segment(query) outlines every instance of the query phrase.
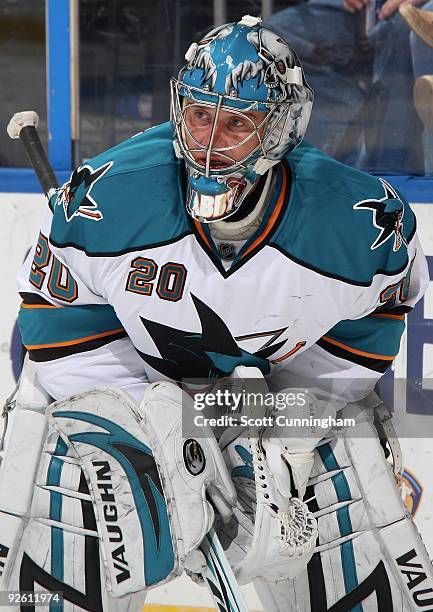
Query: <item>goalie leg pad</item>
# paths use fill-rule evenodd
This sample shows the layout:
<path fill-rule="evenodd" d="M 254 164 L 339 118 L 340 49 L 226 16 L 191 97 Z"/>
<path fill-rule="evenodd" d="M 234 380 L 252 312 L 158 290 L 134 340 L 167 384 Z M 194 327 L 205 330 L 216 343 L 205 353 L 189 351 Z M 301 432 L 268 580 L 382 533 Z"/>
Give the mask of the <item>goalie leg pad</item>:
<path fill-rule="evenodd" d="M 140 408 L 126 394 L 114 389 L 98 390 L 82 394 L 52 405 L 48 410 L 48 418 L 52 432 L 60 432 L 62 445 L 53 451 L 56 458 L 60 455 L 71 460 L 75 457 L 87 480 L 89 496 L 95 513 L 108 591 L 116 598 L 155 586 L 171 579 L 182 571 L 184 562 L 189 553 L 196 549 L 213 523 L 213 511 L 205 496 L 208 487 L 215 502 L 222 509 L 231 507 L 235 502 L 235 494 L 217 444 L 211 432 L 200 443 L 182 434 L 182 411 L 187 409 L 189 400 L 178 387 L 170 383 L 155 383 L 147 388 Z M 76 499 L 63 504 L 62 523 L 65 529 L 83 529 L 83 525 L 74 523 L 74 517 L 80 514 L 73 509 L 78 503 Z"/>
<path fill-rule="evenodd" d="M 121 600 L 111 606 L 111 596 L 101 586 L 101 575 L 98 534 L 90 496 L 84 477 L 76 459 L 67 455 L 65 444 L 56 433 L 51 433 L 46 440 L 47 423 L 44 415 L 18 408 L 14 414 L 9 432 L 7 450 L 0 472 L 2 489 L 0 497 L 4 511 L 0 511 L 0 590 L 25 591 L 61 591 L 65 597 L 64 610 L 128 610 L 130 601 Z"/>
<path fill-rule="evenodd" d="M 174 385 L 163 383 L 148 386 L 143 403 L 144 414 L 126 394 L 114 389 L 88 392 L 50 406 L 47 411 L 49 429 L 46 442 L 41 430 L 39 445 L 42 451 L 33 471 L 28 473 L 29 491 L 35 488 L 33 497 L 27 493 L 26 504 L 17 504 L 0 515 L 6 537 L 0 549 L 0 573 L 8 577 L 2 584 L 8 590 L 58 590 L 64 593 L 66 610 L 136 610 L 142 606 L 146 589 L 166 581 L 181 572 L 185 558 L 199 543 L 213 521 L 213 511 L 205 496 L 208 484 L 215 503 L 224 511 L 235 503 L 235 494 L 215 439 L 200 441 L 200 445 L 190 438 L 184 439 L 181 432 L 182 392 Z M 25 456 L 26 445 L 30 448 L 28 436 L 20 441 L 13 434 L 11 444 L 18 453 L 12 466 L 17 474 L 20 470 L 16 458 Z M 7 490 L 12 480 L 8 474 Z"/>
<path fill-rule="evenodd" d="M 47 428 L 46 420 L 44 415 L 30 410 L 16 409 L 8 429 L 8 442 L 3 460 L 0 465 L 0 590 L 6 587 L 13 569 L 13 564 L 30 509 L 41 452 L 45 440 Z"/>
<path fill-rule="evenodd" d="M 56 457 L 64 455 L 76 458 L 85 475 L 101 541 L 101 552 L 106 575 L 107 589 L 117 597 L 140 590 L 167 578 L 177 571 L 175 550 L 173 546 L 168 511 L 154 456 L 148 439 L 139 425 L 141 418 L 138 408 L 127 395 L 116 390 L 102 390 L 80 394 L 62 402 L 53 404 L 48 411 L 48 417 L 52 431 L 60 433 L 63 447 L 59 446 L 54 453 Z M 66 508 L 62 523 L 66 523 L 74 513 Z"/>
<path fill-rule="evenodd" d="M 319 536 L 316 551 L 305 572 L 296 580 L 276 585 L 257 584 L 257 589 L 265 607 L 272 602 L 273 610 L 288 612 L 295 606 L 301 612 L 309 612 L 317 609 L 341 612 L 351 609 L 366 612 L 413 612 L 433 608 L 433 568 L 420 536 L 402 501 L 390 464 L 386 461 L 374 428 L 369 422 L 356 427 L 356 434 L 328 441 L 317 448 L 315 462 L 306 497 L 314 497 L 308 505 L 318 520 Z"/>

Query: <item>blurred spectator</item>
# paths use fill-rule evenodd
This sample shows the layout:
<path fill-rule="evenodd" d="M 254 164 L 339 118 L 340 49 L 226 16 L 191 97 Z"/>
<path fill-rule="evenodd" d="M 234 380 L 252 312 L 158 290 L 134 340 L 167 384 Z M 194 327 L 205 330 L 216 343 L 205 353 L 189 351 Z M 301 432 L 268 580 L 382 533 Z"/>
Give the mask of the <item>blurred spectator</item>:
<path fill-rule="evenodd" d="M 400 7 L 400 13 L 412 30 L 410 37 L 414 74 L 415 79 L 414 98 L 415 107 L 424 127 L 422 138 L 423 142 L 425 163 L 425 172 L 433 175 L 433 0 L 429 0 L 421 10 L 411 5 L 404 5 Z"/>
<path fill-rule="evenodd" d="M 272 16 L 265 24 L 289 41 L 298 53 L 303 63 L 307 78 L 315 93 L 315 108 L 307 135 L 313 143 L 342 161 L 377 173 L 424 173 L 424 161 L 421 140 L 422 127 L 413 106 L 412 95 L 414 77 L 409 30 L 397 9 L 408 0 L 387 0 L 377 11 L 377 22 L 366 37 L 365 28 L 365 10 L 369 0 L 310 0 L 306 3 L 290 7 Z"/>

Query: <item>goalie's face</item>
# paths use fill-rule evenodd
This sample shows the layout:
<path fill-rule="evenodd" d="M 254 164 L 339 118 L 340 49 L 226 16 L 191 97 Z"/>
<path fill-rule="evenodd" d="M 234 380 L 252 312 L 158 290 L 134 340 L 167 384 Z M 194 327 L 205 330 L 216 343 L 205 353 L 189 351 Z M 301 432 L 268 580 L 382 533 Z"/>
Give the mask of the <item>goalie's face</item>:
<path fill-rule="evenodd" d="M 219 109 L 213 104 L 197 103 L 186 99 L 183 111 L 184 122 L 183 139 L 185 148 L 206 173 L 210 171 L 223 171 L 233 167 L 249 157 L 251 153 L 260 147 L 266 126 L 267 113 L 259 111 L 244 111 Z"/>

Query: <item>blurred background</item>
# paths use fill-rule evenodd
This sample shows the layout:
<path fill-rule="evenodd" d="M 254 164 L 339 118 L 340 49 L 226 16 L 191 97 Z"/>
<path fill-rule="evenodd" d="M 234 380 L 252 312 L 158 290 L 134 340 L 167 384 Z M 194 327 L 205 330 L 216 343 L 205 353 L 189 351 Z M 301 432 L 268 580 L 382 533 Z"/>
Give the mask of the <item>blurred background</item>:
<path fill-rule="evenodd" d="M 433 174 L 433 126 L 425 126 L 417 111 L 413 87 L 420 76 L 433 75 L 433 49 L 414 32 L 397 9 L 408 0 L 392 0 L 392 13 L 386 18 L 380 18 L 383 0 L 217 0 L 206 2 L 194 0 L 0 0 L 0 123 L 4 125 L 17 108 L 35 108 L 40 115 L 42 136 L 51 148 L 52 161 L 58 170 L 68 170 L 90 157 L 139 131 L 169 118 L 169 79 L 184 63 L 184 53 L 192 41 L 197 40 L 214 25 L 239 19 L 244 14 L 261 15 L 267 25 L 289 41 L 303 62 L 307 79 L 315 92 L 315 103 L 307 139 L 338 159 L 374 173 L 421 176 Z M 26 167 L 28 163 L 21 147 L 12 147 L 2 129 L 0 135 L 0 167 Z M 48 142 L 47 122 L 50 126 L 50 138 Z M 417 104 L 428 104 L 423 97 Z"/>

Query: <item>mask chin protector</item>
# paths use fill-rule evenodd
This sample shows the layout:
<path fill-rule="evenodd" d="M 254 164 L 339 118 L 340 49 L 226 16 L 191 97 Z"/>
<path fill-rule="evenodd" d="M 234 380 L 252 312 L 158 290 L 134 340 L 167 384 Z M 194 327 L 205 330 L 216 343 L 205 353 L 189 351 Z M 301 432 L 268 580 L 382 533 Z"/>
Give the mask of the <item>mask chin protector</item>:
<path fill-rule="evenodd" d="M 209 223 L 230 217 L 237 211 L 247 195 L 251 190 L 255 182 L 248 181 L 245 177 L 241 176 L 237 177 L 231 176 L 226 177 L 208 178 L 201 176 L 194 178 L 190 176 L 188 180 L 186 202 L 187 210 L 192 217 L 201 222 Z M 218 178 L 223 179 L 218 182 Z"/>

